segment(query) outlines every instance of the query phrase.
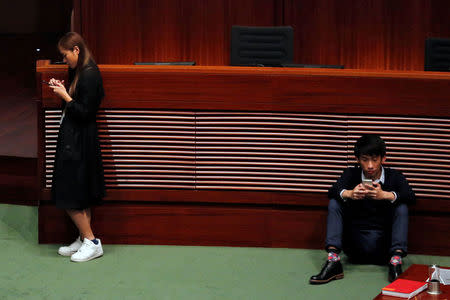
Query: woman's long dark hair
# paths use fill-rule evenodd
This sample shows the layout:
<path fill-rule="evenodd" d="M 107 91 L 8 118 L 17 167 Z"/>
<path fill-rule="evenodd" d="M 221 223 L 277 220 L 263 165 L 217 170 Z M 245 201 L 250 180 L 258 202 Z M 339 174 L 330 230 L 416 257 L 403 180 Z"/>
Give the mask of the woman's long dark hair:
<path fill-rule="evenodd" d="M 69 94 L 73 95 L 78 81 L 79 73 L 92 59 L 93 62 L 93 57 L 84 40 L 81 35 L 75 32 L 68 32 L 59 40 L 58 44 L 58 48 L 61 50 L 73 51 L 75 46 L 79 47 L 80 52 L 79 50 L 77 65 L 75 69 L 75 75 L 69 89 Z"/>

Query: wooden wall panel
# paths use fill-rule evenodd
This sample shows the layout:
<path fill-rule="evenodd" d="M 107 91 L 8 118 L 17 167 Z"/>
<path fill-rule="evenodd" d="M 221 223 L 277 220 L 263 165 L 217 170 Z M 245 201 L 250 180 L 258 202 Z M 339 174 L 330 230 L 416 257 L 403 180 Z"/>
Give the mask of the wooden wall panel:
<path fill-rule="evenodd" d="M 346 68 L 359 69 L 400 70 L 423 70 L 424 62 L 424 40 L 430 36 L 450 37 L 450 19 L 443 15 L 450 10 L 450 2 L 437 0 L 401 0 L 397 1 L 383 0 L 368 0 L 364 1 L 342 0 L 327 0 L 309 1 L 285 0 L 285 7 L 284 24 L 294 26 L 295 38 L 295 59 L 296 63 L 345 65 Z"/>
<path fill-rule="evenodd" d="M 153 205 L 117 204 L 109 203 L 93 209 L 93 229 L 104 244 L 145 244 L 168 245 L 279 247 L 319 249 L 324 247 L 326 228 L 326 209 L 294 208 L 285 209 L 277 207 L 247 207 L 227 205 L 213 205 L 159 204 Z M 450 219 L 443 215 L 426 216 L 412 214 L 410 218 L 409 235 L 409 252 L 416 254 L 441 255 L 450 255 L 447 241 L 443 240 L 450 229 Z M 51 205 L 40 205 L 39 210 L 39 243 L 70 243 L 77 234 L 74 226 L 64 212 Z"/>
<path fill-rule="evenodd" d="M 162 1 L 142 1 L 141 13 L 150 14 L 149 19 L 142 16 L 143 28 L 153 28 L 149 30 L 143 30 L 142 39 L 143 54 L 142 61 L 195 61 L 200 65 L 229 65 L 230 29 L 233 24 L 249 25 L 270 26 L 274 24 L 273 10 L 274 0 L 266 0 L 262 1 L 250 0 L 238 1 L 234 0 L 212 1 L 193 0 L 189 1 L 175 0 L 160 2 Z"/>
<path fill-rule="evenodd" d="M 319 64 L 340 64 L 341 60 L 340 58 L 341 44 L 342 43 L 339 22 L 343 22 L 338 12 L 339 8 L 345 6 L 339 1 L 327 0 L 309 1 L 285 0 L 285 6 L 283 20 L 284 24 L 294 27 L 294 63 Z M 352 8 L 347 6 L 347 11 Z"/>
<path fill-rule="evenodd" d="M 430 25 L 432 21 L 430 13 L 433 1 L 413 0 L 401 0 L 399 1 L 385 1 L 386 26 L 386 30 L 384 34 L 384 49 L 379 49 L 377 57 L 381 60 L 381 53 L 384 52 L 384 64 L 377 66 L 383 69 L 396 70 L 424 70 L 424 45 Z M 447 4 L 445 7 L 450 8 Z"/>
<path fill-rule="evenodd" d="M 409 253 L 435 255 L 443 255 L 448 256 L 450 255 L 448 233 L 450 229 L 450 219 L 447 214 L 437 214 L 429 215 L 417 214 L 411 213 L 409 219 L 408 249 Z"/>
<path fill-rule="evenodd" d="M 282 68 L 222 67 L 204 67 L 104 65 L 100 65 L 106 94 L 101 107 L 108 108 L 184 109 L 200 109 L 239 110 L 343 113 L 430 116 L 450 116 L 450 108 L 448 97 L 450 90 L 448 83 L 450 74 L 443 72 L 418 72 L 339 70 Z M 37 71 L 42 72 L 42 79 L 48 80 L 52 77 L 64 78 L 68 66 L 54 65 L 47 65 Z M 45 107 L 60 107 L 60 100 L 44 85 L 41 96 L 45 101 Z"/>
<path fill-rule="evenodd" d="M 446 0 L 431 0 L 430 3 L 432 4 L 430 10 L 430 26 L 427 32 L 427 37 L 445 37 L 450 38 L 450 17 L 449 19 L 450 2 Z"/>
<path fill-rule="evenodd" d="M 92 51 L 97 62 L 102 63 L 106 62 L 113 63 L 130 63 L 136 60 L 136 57 L 140 57 L 142 48 L 141 41 L 142 30 L 140 19 L 140 10 L 137 1 L 103 0 L 90 0 L 81 2 L 81 32 Z"/>
<path fill-rule="evenodd" d="M 193 0 L 188 1 L 178 0 L 159 1 L 155 0 L 108 1 L 104 0 L 75 0 L 74 4 L 77 26 L 91 47 L 100 64 L 130 64 L 136 61 L 181 61 L 194 60 L 200 65 L 229 65 L 230 29 L 232 25 L 245 25 L 266 26 L 289 25 L 294 27 L 295 37 L 295 63 L 345 65 L 346 68 L 388 70 L 423 70 L 424 60 L 424 42 L 426 37 L 450 37 L 450 19 L 447 14 L 450 9 L 450 2 L 445 0 L 367 0 L 363 1 L 345 0 L 218 0 L 211 1 Z"/>
<path fill-rule="evenodd" d="M 411 252 L 448 255 L 448 239 L 439 239 L 438 235 L 448 231 L 450 181 L 444 176 L 449 155 L 449 104 L 447 97 L 449 73 L 383 71 L 327 70 L 233 67 L 170 67 L 111 65 L 100 65 L 106 93 L 98 119 L 103 134 L 102 149 L 109 154 L 115 149 L 123 150 L 135 159 L 137 155 L 153 163 L 174 153 L 172 149 L 161 148 L 155 130 L 163 130 L 164 141 L 175 138 L 179 142 L 180 127 L 171 136 L 167 129 L 173 119 L 191 115 L 181 126 L 196 135 L 195 150 L 184 148 L 183 152 L 195 157 L 195 184 L 186 188 L 152 186 L 147 180 L 145 185 L 108 186 L 107 204 L 95 210 L 94 229 L 106 243 L 138 243 L 322 248 L 323 244 L 327 200 L 326 188 L 342 169 L 356 137 L 365 132 L 375 131 L 387 138 L 390 154 L 389 162 L 403 170 L 418 194 L 418 203 L 411 208 Z M 64 214 L 50 205 L 50 189 L 41 185 L 40 220 L 40 242 L 57 242 L 69 237 L 70 223 L 64 223 Z M 57 125 L 49 120 L 58 119 L 60 101 L 44 85 L 39 91 L 41 117 L 48 116 L 49 123 L 40 118 L 40 129 L 47 125 L 54 140 Z M 321 178 L 310 177 L 305 168 L 296 175 L 295 164 L 312 162 L 322 165 L 331 154 L 342 160 L 333 173 Z M 131 169 L 125 171 L 141 183 L 140 174 L 145 174 L 147 179 L 162 175 L 166 181 L 170 172 L 147 165 L 142 170 L 128 162 Z M 38 69 L 37 83 L 52 76 L 64 76 L 66 67 L 43 64 Z M 303 176 L 308 176 L 307 188 L 315 186 L 321 190 L 309 191 L 300 184 L 298 190 L 289 192 L 276 188 L 287 178 L 287 186 L 292 187 L 292 182 L 303 182 Z M 108 130 L 127 135 L 132 141 L 120 136 L 121 141 L 108 142 L 113 136 Z M 276 163 L 285 164 L 288 169 L 267 171 L 266 166 Z M 327 133 L 328 138 L 342 141 L 337 148 L 319 132 Z M 417 237 L 430 231 L 430 242 L 422 242 Z M 246 174 L 240 173 L 242 164 L 253 164 Z M 48 146 L 49 151 L 40 151 L 40 157 L 48 153 L 51 158 L 53 149 Z M 114 179 L 114 167 L 111 163 L 108 177 Z M 40 147 L 55 145 L 50 141 L 46 144 L 40 143 Z M 327 173 L 333 167 L 328 158 Z M 163 114 L 163 123 L 155 122 Z M 312 142 L 321 138 L 320 146 Z M 216 182 L 229 184 L 217 187 Z M 139 131 L 141 144 L 136 142 Z M 164 142 L 169 148 L 175 145 Z M 261 162 L 265 163 L 264 168 L 259 168 Z M 260 184 L 267 180 L 266 187 Z M 289 145 L 295 139 L 295 145 Z"/>
<path fill-rule="evenodd" d="M 195 61 L 201 65 L 229 65 L 230 34 L 231 26 L 237 24 L 242 25 L 273 26 L 275 22 L 274 12 L 279 10 L 275 0 L 226 0 L 214 1 L 192 0 L 188 1 L 178 0 L 169 0 L 165 1 L 155 0 L 148 1 L 142 0 L 123 1 L 117 0 L 110 1 L 102 0 L 98 1 L 82 1 L 81 30 L 100 64 L 131 64 L 137 61 L 143 62 L 168 61 Z"/>

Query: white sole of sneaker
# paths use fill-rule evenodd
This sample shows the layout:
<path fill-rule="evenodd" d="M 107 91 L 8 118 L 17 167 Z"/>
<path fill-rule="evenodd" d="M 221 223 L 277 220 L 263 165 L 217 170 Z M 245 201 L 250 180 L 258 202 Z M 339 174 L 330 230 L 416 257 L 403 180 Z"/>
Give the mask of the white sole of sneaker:
<path fill-rule="evenodd" d="M 98 253 L 100 254 L 96 254 L 95 256 L 87 258 L 88 259 L 77 259 L 71 258 L 71 261 L 74 262 L 86 262 L 100 257 L 103 256 L 103 253 Z"/>
<path fill-rule="evenodd" d="M 73 255 L 75 252 L 76 254 L 76 251 L 70 252 L 62 252 L 58 251 L 58 254 L 62 256 L 69 257 Z"/>

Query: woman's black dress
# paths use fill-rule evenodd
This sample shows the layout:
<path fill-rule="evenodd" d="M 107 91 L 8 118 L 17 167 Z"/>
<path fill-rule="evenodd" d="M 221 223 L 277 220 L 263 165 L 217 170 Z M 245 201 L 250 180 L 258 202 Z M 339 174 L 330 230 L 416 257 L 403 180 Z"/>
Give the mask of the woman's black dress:
<path fill-rule="evenodd" d="M 88 208 L 101 202 L 105 194 L 105 188 L 103 168 L 96 119 L 96 114 L 104 94 L 102 79 L 98 68 L 95 62 L 91 62 L 81 70 L 76 88 L 70 103 L 63 104 L 64 116 L 61 123 L 58 136 L 53 175 L 52 190 L 52 198 L 58 208 L 79 210 Z"/>

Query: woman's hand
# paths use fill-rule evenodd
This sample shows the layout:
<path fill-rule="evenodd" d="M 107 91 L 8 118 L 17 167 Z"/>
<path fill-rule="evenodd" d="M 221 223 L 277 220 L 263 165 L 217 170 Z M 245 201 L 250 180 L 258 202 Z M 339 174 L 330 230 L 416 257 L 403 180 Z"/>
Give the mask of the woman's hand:
<path fill-rule="evenodd" d="M 54 78 L 51 78 L 49 82 L 50 85 L 55 85 L 60 84 L 58 83 L 64 84 L 64 80 L 61 81 Z"/>
<path fill-rule="evenodd" d="M 60 97 L 65 101 L 68 102 L 72 101 L 72 99 L 69 94 L 68 94 L 64 85 L 64 80 L 62 81 L 57 80 L 53 78 L 49 80 L 50 86 L 50 88 L 52 88 L 54 93 Z"/>

